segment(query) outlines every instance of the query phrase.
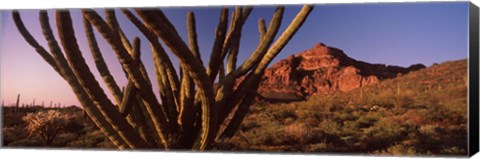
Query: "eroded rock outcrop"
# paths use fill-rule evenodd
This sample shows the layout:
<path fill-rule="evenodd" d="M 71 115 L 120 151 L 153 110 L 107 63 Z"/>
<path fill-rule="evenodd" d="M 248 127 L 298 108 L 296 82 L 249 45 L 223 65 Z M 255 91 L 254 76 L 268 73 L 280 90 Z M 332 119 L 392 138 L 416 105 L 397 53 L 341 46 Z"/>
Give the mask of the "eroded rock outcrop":
<path fill-rule="evenodd" d="M 266 70 L 258 91 L 264 98 L 283 98 L 280 96 L 287 96 L 299 99 L 316 94 L 331 94 L 338 91 L 346 92 L 359 87 L 376 83 L 384 79 L 393 78 L 399 75 L 424 68 L 426 67 L 421 64 L 416 64 L 406 68 L 395 66 L 387 66 L 383 64 L 371 64 L 364 62 L 355 60 L 347 56 L 342 50 L 319 43 L 311 49 L 302 52 L 291 56 L 276 63 Z"/>

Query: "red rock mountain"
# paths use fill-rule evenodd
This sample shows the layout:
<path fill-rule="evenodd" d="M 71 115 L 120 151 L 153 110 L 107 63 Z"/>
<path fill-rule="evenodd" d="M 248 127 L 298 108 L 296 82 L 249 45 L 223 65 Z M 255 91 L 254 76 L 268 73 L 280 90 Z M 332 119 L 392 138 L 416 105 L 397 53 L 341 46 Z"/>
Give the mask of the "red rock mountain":
<path fill-rule="evenodd" d="M 353 59 L 347 56 L 342 50 L 320 43 L 310 49 L 291 56 L 276 63 L 266 70 L 258 91 L 261 96 L 270 99 L 289 99 L 294 100 L 303 99 L 308 96 L 316 94 L 331 94 L 338 91 L 346 92 L 359 87 L 376 83 L 384 79 L 397 77 L 395 76 L 424 68 L 426 67 L 421 64 L 416 64 L 406 68 L 395 66 L 387 66 L 383 64 L 371 64 Z"/>

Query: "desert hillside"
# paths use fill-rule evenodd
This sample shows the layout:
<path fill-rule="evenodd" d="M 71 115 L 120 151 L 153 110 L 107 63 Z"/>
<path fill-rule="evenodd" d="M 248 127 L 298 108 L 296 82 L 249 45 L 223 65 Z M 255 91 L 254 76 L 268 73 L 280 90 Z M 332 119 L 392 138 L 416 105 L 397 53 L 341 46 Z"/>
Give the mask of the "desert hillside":
<path fill-rule="evenodd" d="M 279 151 L 334 152 L 340 152 L 405 155 L 465 155 L 467 151 L 467 60 L 456 60 L 434 65 L 430 67 L 389 79 L 383 80 L 377 83 L 353 89 L 347 92 L 339 91 L 330 95 L 313 95 L 305 101 L 286 103 L 277 103 L 259 102 L 252 106 L 240 129 L 233 138 L 223 141 L 217 145 L 219 149 L 227 149 L 243 151 L 261 151 L 266 150 Z"/>

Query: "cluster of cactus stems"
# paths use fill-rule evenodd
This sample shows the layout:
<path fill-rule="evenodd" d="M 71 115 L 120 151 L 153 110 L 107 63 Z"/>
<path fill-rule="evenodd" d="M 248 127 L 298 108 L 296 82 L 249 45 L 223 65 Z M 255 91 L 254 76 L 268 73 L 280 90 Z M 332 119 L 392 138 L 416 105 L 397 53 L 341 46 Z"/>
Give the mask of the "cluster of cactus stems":
<path fill-rule="evenodd" d="M 221 10 L 219 22 L 215 32 L 215 38 L 209 62 L 205 64 L 201 59 L 197 38 L 195 16 L 193 12 L 187 13 L 188 43 L 182 40 L 175 28 L 160 9 L 133 9 L 137 15 L 129 9 L 120 9 L 122 14 L 128 18 L 146 38 L 150 45 L 161 102 L 157 100 L 145 67 L 140 59 L 141 53 L 139 37 L 134 37 L 132 43 L 126 36 L 117 21 L 115 10 L 105 8 L 105 19 L 92 9 L 82 9 L 82 16 L 89 48 L 97 70 L 114 98 L 114 102 L 109 99 L 86 63 L 77 43 L 69 10 L 55 10 L 55 21 L 60 43 L 54 37 L 46 11 L 40 11 L 39 18 L 44 37 L 48 42 L 48 51 L 37 42 L 24 25 L 17 10 L 13 12 L 13 18 L 20 33 L 42 58 L 56 70 L 60 76 L 68 82 L 89 117 L 119 149 L 147 149 L 160 148 L 165 150 L 176 149 L 204 150 L 209 148 L 214 141 L 233 136 L 249 109 L 265 69 L 272 60 L 282 49 L 301 26 L 314 7 L 306 4 L 276 41 L 274 39 L 279 30 L 283 18 L 284 6 L 277 7 L 268 26 L 262 18 L 258 22 L 260 40 L 257 47 L 246 61 L 237 67 L 237 62 L 242 28 L 253 8 L 249 6 L 235 7 L 230 22 L 228 22 L 229 12 L 226 7 Z M 110 72 L 100 51 L 94 32 L 94 28 L 102 35 L 117 56 L 128 82 L 121 90 Z M 179 76 L 160 41 L 161 39 L 179 60 Z M 218 87 L 213 87 L 214 83 L 218 83 Z M 238 78 L 245 78 L 239 82 Z"/>

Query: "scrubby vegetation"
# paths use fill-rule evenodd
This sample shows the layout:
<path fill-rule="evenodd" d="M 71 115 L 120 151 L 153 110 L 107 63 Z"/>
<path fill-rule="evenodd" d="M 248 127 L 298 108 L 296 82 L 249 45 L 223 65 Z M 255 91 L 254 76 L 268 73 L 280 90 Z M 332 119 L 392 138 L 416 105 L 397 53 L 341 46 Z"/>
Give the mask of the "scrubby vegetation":
<path fill-rule="evenodd" d="M 257 103 L 253 106 L 239 130 L 234 137 L 217 143 L 216 148 L 222 150 L 256 151 L 325 152 L 334 152 L 388 155 L 467 155 L 467 60 L 446 62 L 393 79 L 386 80 L 378 84 L 360 88 L 346 93 L 339 93 L 329 96 L 313 96 L 305 101 L 279 104 L 265 103 Z"/>
<path fill-rule="evenodd" d="M 3 107 L 2 145 L 8 147 L 14 147 L 33 148 L 42 147 L 65 148 L 114 148 L 114 146 L 105 138 L 103 134 L 90 120 L 83 117 L 82 110 L 79 108 L 74 106 L 65 108 L 46 108 L 37 106 L 35 107 L 29 107 L 17 108 L 17 112 L 13 112 L 15 108 L 9 107 Z"/>
<path fill-rule="evenodd" d="M 393 79 L 386 80 L 375 85 L 364 87 L 344 93 L 338 93 L 328 96 L 313 96 L 304 101 L 285 103 L 256 102 L 251 108 L 240 128 L 232 138 L 220 140 L 214 144 L 214 149 L 224 151 L 264 151 L 322 153 L 345 153 L 387 155 L 467 155 L 467 149 L 467 70 L 467 60 L 446 62 Z M 53 110 L 68 117 L 66 123 L 73 122 L 82 123 L 80 128 L 76 131 L 61 131 L 49 147 L 86 148 L 110 148 L 114 147 L 92 123 L 82 116 L 82 110 L 76 107 Z M 20 146 L 24 147 L 45 146 L 43 140 L 37 135 L 28 135 L 27 126 L 30 120 L 22 120 L 27 114 L 53 111 L 49 108 L 34 108 L 22 108 L 16 113 L 12 113 L 12 108 L 4 108 L 3 145 L 11 147 Z"/>

